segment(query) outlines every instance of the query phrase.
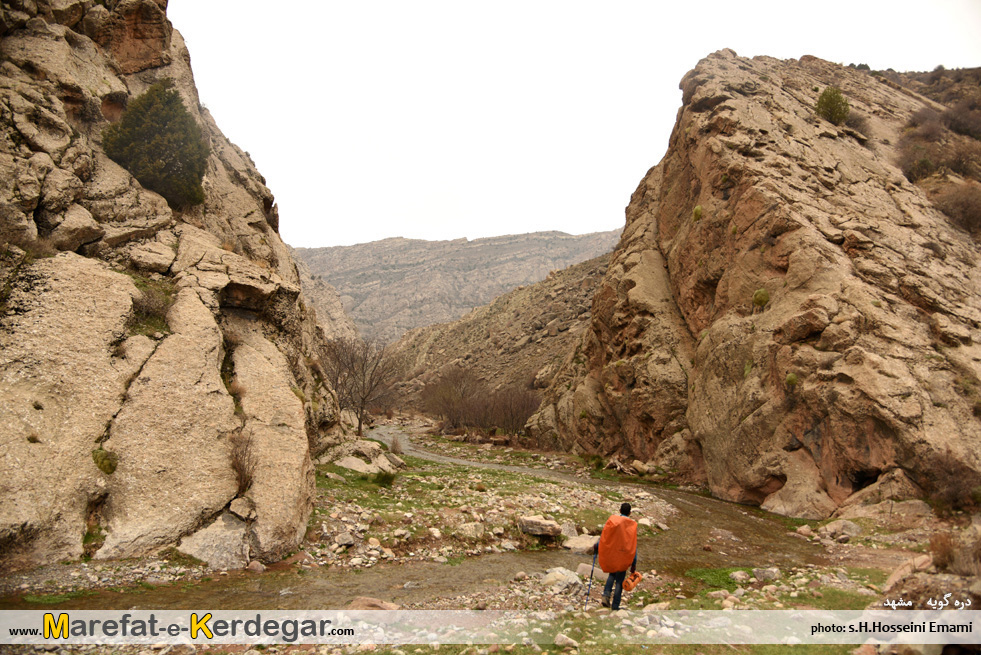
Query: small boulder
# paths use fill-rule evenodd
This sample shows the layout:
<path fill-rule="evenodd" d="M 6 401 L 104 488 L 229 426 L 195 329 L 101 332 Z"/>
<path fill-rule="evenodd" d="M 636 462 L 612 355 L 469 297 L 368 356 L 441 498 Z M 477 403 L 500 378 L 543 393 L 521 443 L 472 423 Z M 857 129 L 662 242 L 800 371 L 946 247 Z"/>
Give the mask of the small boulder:
<path fill-rule="evenodd" d="M 364 474 L 376 474 L 380 472 L 379 468 L 373 464 L 370 464 L 354 456 L 346 456 L 334 462 L 335 465 Z"/>
<path fill-rule="evenodd" d="M 599 568 L 587 563 L 580 563 L 577 568 L 576 574 L 588 580 L 591 576 L 593 580 L 605 582 L 608 575 Z"/>
<path fill-rule="evenodd" d="M 469 522 L 461 525 L 457 530 L 457 535 L 465 539 L 477 540 L 483 537 L 484 531 L 484 524 L 477 522 Z"/>
<path fill-rule="evenodd" d="M 561 528 L 559 524 L 552 520 L 548 520 L 539 514 L 532 516 L 526 516 L 518 518 L 518 526 L 521 531 L 527 534 L 554 537 L 561 535 Z"/>
<path fill-rule="evenodd" d="M 570 539 L 566 539 L 562 544 L 562 547 L 573 551 L 574 552 L 584 554 L 591 554 L 593 549 L 594 544 L 598 541 L 599 536 L 582 535 Z"/>
<path fill-rule="evenodd" d="M 242 520 L 250 520 L 256 518 L 256 513 L 254 503 L 248 498 L 239 497 L 234 499 L 229 506 L 229 511 Z"/>
<path fill-rule="evenodd" d="M 764 581 L 765 580 L 775 580 L 782 577 L 781 571 L 775 567 L 768 568 L 753 568 L 753 576 L 758 580 Z"/>
<path fill-rule="evenodd" d="M 729 574 L 730 579 L 740 584 L 748 582 L 750 578 L 750 574 L 745 571 L 735 571 Z"/>
<path fill-rule="evenodd" d="M 573 592 L 582 588 L 582 584 L 578 575 L 571 571 L 562 567 L 557 567 L 548 569 L 542 583 L 544 587 L 548 587 L 557 592 Z"/>
<path fill-rule="evenodd" d="M 863 531 L 859 525 L 851 521 L 843 519 L 839 519 L 820 527 L 818 531 L 820 535 L 832 539 L 836 539 L 841 536 L 854 537 L 861 535 Z"/>
<path fill-rule="evenodd" d="M 554 639 L 554 645 L 561 647 L 567 647 L 578 648 L 579 644 L 578 642 L 565 635 L 561 633 L 557 633 Z"/>
<path fill-rule="evenodd" d="M 354 545 L 355 541 L 354 537 L 350 533 L 346 532 L 337 535 L 334 540 L 337 545 L 342 546 L 350 546 Z"/>

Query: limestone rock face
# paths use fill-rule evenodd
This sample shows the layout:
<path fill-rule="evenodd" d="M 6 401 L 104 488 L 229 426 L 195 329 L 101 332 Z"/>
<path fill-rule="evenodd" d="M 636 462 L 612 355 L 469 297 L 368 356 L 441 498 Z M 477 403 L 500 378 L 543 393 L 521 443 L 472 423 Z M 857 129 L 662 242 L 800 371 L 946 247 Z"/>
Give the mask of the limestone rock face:
<path fill-rule="evenodd" d="M 386 342 L 394 341 L 413 328 L 454 321 L 470 311 L 519 286 L 541 282 L 552 272 L 608 253 L 617 243 L 619 230 L 575 236 L 553 231 L 470 240 L 434 241 L 394 238 L 359 245 L 328 248 L 296 248 L 296 255 L 308 265 L 312 274 L 322 278 L 336 288 L 347 311 L 362 335 Z"/>
<path fill-rule="evenodd" d="M 665 157 L 641 182 L 628 207 L 624 235 L 593 303 L 591 329 L 582 336 L 580 361 L 569 360 L 555 378 L 543 407 L 527 426 L 540 438 L 587 452 L 686 465 L 689 480 L 706 483 L 717 497 L 761 505 L 788 515 L 824 518 L 878 480 L 894 480 L 898 470 L 912 487 L 928 494 L 944 490 L 955 479 L 968 488 L 981 482 L 981 424 L 975 416 L 980 371 L 977 330 L 981 324 L 981 277 L 977 268 L 978 246 L 952 225 L 894 165 L 893 145 L 911 114 L 932 102 L 865 74 L 810 57 L 785 62 L 763 57 L 745 59 L 726 49 L 709 56 L 682 80 L 683 104 Z M 854 110 L 869 118 L 868 136 L 817 118 L 813 109 L 822 88 L 839 85 Z"/>
<path fill-rule="evenodd" d="M 304 295 L 316 311 L 318 323 L 322 328 L 327 339 L 357 339 L 359 335 L 358 330 L 344 308 L 343 304 L 337 290 L 320 275 L 313 275 L 306 263 L 298 257 L 294 257 L 302 289 Z M 291 247 L 290 252 L 295 255 L 295 251 Z"/>
<path fill-rule="evenodd" d="M 417 400 L 419 391 L 442 370 L 453 366 L 469 369 L 479 378 L 493 384 L 524 388 L 531 386 L 542 389 L 548 386 L 563 360 L 573 349 L 589 325 L 591 298 L 606 271 L 609 254 L 552 273 L 543 281 L 513 290 L 451 323 L 418 328 L 407 333 L 396 343 L 396 349 L 407 358 L 412 375 L 404 388 L 405 396 L 410 402 Z"/>
<path fill-rule="evenodd" d="M 251 559 L 275 560 L 293 548 L 304 534 L 314 487 L 311 458 L 338 442 L 336 396 L 309 372 L 324 336 L 302 296 L 296 267 L 278 233 L 278 215 L 273 196 L 247 155 L 224 137 L 198 99 L 184 42 L 165 17 L 166 0 L 50 0 L 4 4 L 0 33 L 0 407 L 0 568 L 23 567 L 81 555 L 83 534 L 97 529 L 106 536 L 97 558 L 143 555 L 160 547 L 180 544 L 216 566 L 244 566 Z M 127 102 L 163 78 L 170 78 L 210 144 L 203 205 L 176 211 L 105 155 L 100 146 L 103 129 L 122 114 Z"/>

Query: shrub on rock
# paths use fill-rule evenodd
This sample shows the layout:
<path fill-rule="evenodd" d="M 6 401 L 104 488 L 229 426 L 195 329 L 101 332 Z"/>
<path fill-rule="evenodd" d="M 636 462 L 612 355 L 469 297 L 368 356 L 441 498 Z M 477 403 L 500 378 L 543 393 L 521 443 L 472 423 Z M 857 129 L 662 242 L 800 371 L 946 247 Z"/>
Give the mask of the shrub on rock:
<path fill-rule="evenodd" d="M 841 91 L 836 87 L 831 86 L 826 88 L 820 96 L 817 102 L 815 110 L 817 114 L 835 125 L 841 125 L 848 117 L 850 109 L 847 101 Z"/>
<path fill-rule="evenodd" d="M 146 188 L 161 194 L 174 209 L 202 203 L 204 199 L 202 183 L 209 151 L 201 130 L 185 107 L 171 80 L 167 79 L 152 86 L 144 93 L 131 102 L 119 121 L 107 127 L 103 134 L 103 148 L 108 156 L 126 169 Z"/>

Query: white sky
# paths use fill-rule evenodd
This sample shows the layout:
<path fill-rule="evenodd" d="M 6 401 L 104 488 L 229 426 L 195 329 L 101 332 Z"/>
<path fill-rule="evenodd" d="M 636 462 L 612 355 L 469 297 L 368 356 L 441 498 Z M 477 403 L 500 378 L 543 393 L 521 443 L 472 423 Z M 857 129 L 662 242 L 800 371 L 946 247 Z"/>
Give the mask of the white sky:
<path fill-rule="evenodd" d="M 981 0 L 720 1 L 674 2 L 535 0 L 476 2 L 468 0 L 311 0 L 275 4 L 265 0 L 169 0 L 168 16 L 187 41 L 200 96 L 228 138 L 250 153 L 279 203 L 281 235 L 292 246 L 312 247 L 355 244 L 394 236 L 430 239 L 474 238 L 549 229 L 576 234 L 623 227 L 625 206 L 644 173 L 662 158 L 681 98 L 678 84 L 683 75 L 708 53 L 728 46 L 743 56 L 767 55 L 787 59 L 809 54 L 840 63 L 868 63 L 873 69 L 918 70 L 981 66 Z"/>

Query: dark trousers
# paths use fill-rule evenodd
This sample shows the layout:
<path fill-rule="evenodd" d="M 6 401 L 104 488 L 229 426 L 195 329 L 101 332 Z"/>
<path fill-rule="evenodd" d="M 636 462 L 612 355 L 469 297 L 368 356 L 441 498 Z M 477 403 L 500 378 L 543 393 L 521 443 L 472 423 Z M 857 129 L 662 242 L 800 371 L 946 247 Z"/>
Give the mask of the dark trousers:
<path fill-rule="evenodd" d="M 608 597 L 612 595 L 611 610 L 615 611 L 619 609 L 622 594 L 623 584 L 627 571 L 609 573 L 604 590 L 604 596 Z"/>
<path fill-rule="evenodd" d="M 608 597 L 613 596 L 611 604 L 611 610 L 615 611 L 619 609 L 623 587 L 623 583 L 626 577 L 627 571 L 609 573 L 605 586 L 603 596 Z M 632 568 L 636 568 L 637 562 L 637 556 L 636 553 L 632 564 Z"/>

